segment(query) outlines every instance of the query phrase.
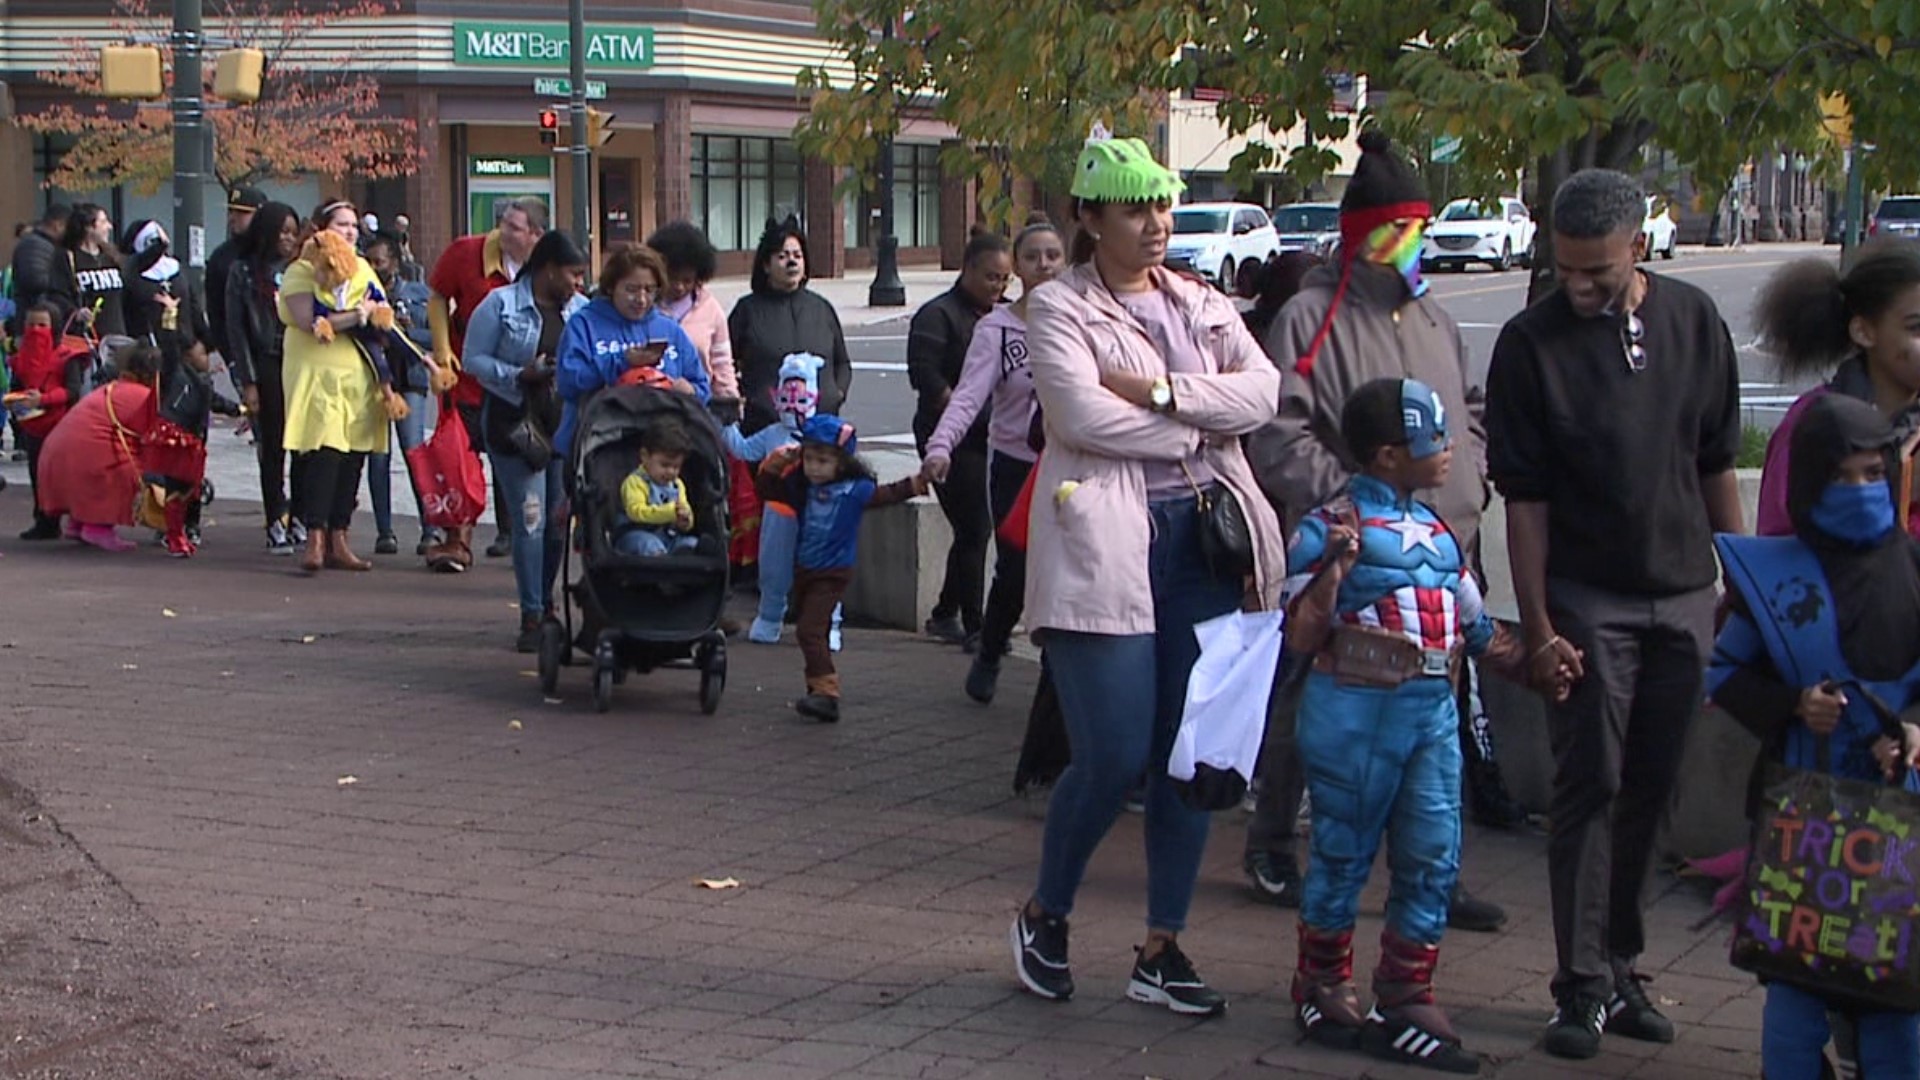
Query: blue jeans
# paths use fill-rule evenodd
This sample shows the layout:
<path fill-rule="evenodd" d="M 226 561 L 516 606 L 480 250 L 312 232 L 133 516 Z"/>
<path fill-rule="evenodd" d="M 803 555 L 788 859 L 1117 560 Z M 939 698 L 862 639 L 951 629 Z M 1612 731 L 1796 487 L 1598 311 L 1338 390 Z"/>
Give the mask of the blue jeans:
<path fill-rule="evenodd" d="M 547 615 L 547 599 L 560 565 L 566 528 L 563 462 L 557 454 L 543 470 L 536 470 L 515 454 L 489 454 L 492 469 L 510 515 L 498 525 L 515 536 L 511 556 L 523 619 Z M 537 503 L 536 512 L 528 514 L 526 506 L 530 493 Z M 540 536 L 542 543 L 530 542 Z"/>
<path fill-rule="evenodd" d="M 1447 923 L 1450 895 L 1459 873 L 1461 756 L 1453 684 L 1446 678 L 1417 678 L 1394 690 L 1339 685 L 1331 675 L 1308 674 L 1298 720 L 1296 745 L 1312 801 L 1312 832 L 1301 909 L 1301 921 L 1317 930 L 1340 931 L 1354 927 L 1360 897 L 1384 835 L 1389 838 L 1390 887 L 1386 922 L 1397 935 L 1419 944 L 1438 944 Z"/>
<path fill-rule="evenodd" d="M 392 534 L 391 477 L 391 454 L 370 454 L 368 458 L 368 486 L 378 534 Z M 409 408 L 409 414 L 405 419 L 394 422 L 395 435 L 404 461 L 404 453 L 424 442 L 424 412 L 426 397 L 424 393 L 406 392 L 403 397 Z M 413 486 L 417 515 L 422 519 L 424 531 L 424 509 L 417 486 Z"/>
<path fill-rule="evenodd" d="M 1831 1035 L 1827 1002 L 1817 996 L 1781 982 L 1768 983 L 1763 1013 L 1762 1064 L 1767 1080 L 1816 1080 L 1821 1076 L 1826 1047 Z M 1920 1077 L 1920 1014 L 1900 1012 L 1861 1013 L 1856 1017 L 1859 1075 L 1867 1080 L 1913 1080 Z"/>
<path fill-rule="evenodd" d="M 690 535 L 678 534 L 673 535 L 647 528 L 633 528 L 619 535 L 615 542 L 615 550 L 622 555 L 649 557 L 692 552 L 697 548 L 698 538 Z"/>
<path fill-rule="evenodd" d="M 1047 811 L 1036 901 L 1050 916 L 1067 917 L 1090 859 L 1120 813 L 1129 788 L 1146 775 L 1145 835 L 1148 870 L 1148 928 L 1175 933 L 1184 927 L 1206 841 L 1210 816 L 1180 801 L 1165 767 L 1182 714 L 1188 678 L 1200 651 L 1193 625 L 1240 608 L 1243 582 L 1215 577 L 1202 556 L 1196 500 L 1185 498 L 1150 505 L 1154 537 L 1148 563 L 1157 625 L 1153 634 L 1113 635 L 1044 630 L 1043 646 L 1058 693 L 1072 751 L 1071 763 L 1056 783 Z"/>

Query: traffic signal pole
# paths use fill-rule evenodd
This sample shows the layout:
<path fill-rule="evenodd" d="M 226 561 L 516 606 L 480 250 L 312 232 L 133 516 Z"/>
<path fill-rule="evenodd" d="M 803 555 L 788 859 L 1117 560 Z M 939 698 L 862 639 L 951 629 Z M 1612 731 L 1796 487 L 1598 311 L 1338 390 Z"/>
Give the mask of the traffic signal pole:
<path fill-rule="evenodd" d="M 589 144 L 586 67 L 586 45 L 584 0 L 569 0 L 570 44 L 569 48 L 570 78 L 569 106 L 571 137 L 569 156 L 571 167 L 572 209 L 572 232 L 582 251 L 592 255 L 591 205 L 592 148 Z"/>
<path fill-rule="evenodd" d="M 206 115 L 203 93 L 203 56 L 204 42 L 202 0 L 173 0 L 174 23 L 171 42 L 173 58 L 172 105 L 174 163 L 174 197 L 173 250 L 188 269 L 189 280 L 198 285 L 205 258 L 205 181 L 208 155 Z"/>

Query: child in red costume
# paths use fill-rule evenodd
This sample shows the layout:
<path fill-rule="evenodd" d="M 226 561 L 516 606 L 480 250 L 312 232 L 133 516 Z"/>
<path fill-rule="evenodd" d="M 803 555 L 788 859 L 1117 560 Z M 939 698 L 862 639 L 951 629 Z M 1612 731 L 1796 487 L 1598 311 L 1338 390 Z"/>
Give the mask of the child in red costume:
<path fill-rule="evenodd" d="M 38 493 L 41 449 L 46 439 L 81 395 L 84 376 L 84 363 L 70 363 L 58 349 L 54 331 L 55 309 L 48 304 L 36 304 L 25 311 L 19 348 L 12 358 L 13 392 L 7 395 L 7 408 L 16 418 L 21 447 L 26 451 L 30 484 Z M 57 518 L 43 514 L 36 500 L 33 525 L 20 535 L 23 540 L 56 539 L 60 534 Z"/>

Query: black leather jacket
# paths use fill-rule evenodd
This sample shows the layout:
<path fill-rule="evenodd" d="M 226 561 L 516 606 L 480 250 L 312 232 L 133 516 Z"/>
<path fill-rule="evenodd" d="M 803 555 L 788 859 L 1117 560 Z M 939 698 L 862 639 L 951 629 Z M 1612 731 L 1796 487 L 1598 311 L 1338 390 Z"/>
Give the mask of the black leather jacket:
<path fill-rule="evenodd" d="M 224 357 L 237 386 L 244 388 L 259 381 L 263 371 L 277 382 L 283 356 L 284 328 L 276 307 L 277 290 L 257 287 L 256 268 L 251 260 L 241 259 L 234 262 L 227 279 L 225 343 L 227 347 Z M 272 275 L 280 272 L 280 268 L 270 266 L 265 273 Z"/>

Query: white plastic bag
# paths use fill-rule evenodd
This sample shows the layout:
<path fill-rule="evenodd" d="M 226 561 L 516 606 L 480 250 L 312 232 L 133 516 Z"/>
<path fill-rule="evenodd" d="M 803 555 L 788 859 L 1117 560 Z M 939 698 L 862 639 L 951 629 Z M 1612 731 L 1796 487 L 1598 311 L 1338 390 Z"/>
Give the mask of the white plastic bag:
<path fill-rule="evenodd" d="M 1175 781 L 1183 800 L 1196 809 L 1217 810 L 1235 806 L 1245 793 L 1259 759 L 1269 705 L 1282 649 L 1284 612 L 1277 610 L 1264 612 L 1233 612 L 1196 625 L 1194 630 L 1202 651 L 1189 676 L 1181 724 L 1168 760 L 1168 775 Z"/>

